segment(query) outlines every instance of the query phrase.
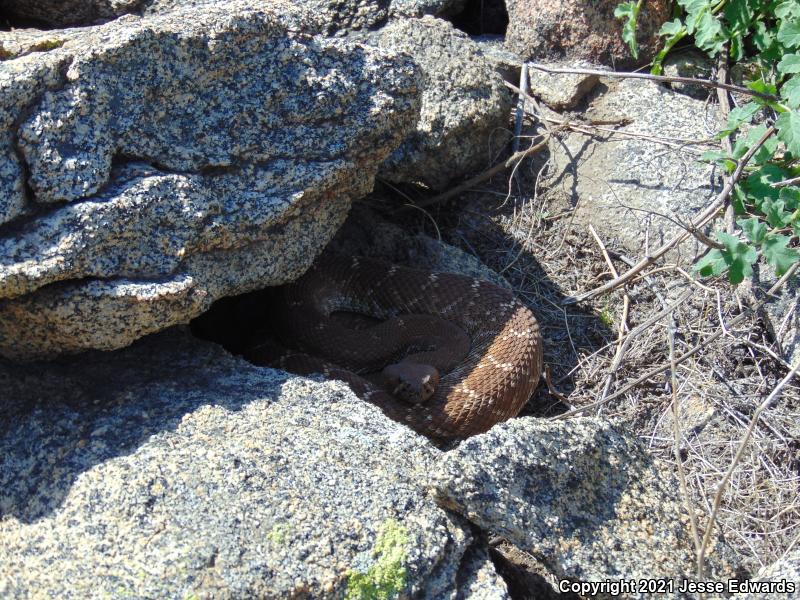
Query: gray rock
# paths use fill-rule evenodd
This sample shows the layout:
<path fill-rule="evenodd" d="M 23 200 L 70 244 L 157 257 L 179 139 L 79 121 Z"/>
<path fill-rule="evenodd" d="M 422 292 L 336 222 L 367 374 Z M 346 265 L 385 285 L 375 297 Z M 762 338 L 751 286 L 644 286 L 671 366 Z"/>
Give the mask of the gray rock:
<path fill-rule="evenodd" d="M 22 125 L 10 135 L 7 161 L 0 159 L 0 181 L 11 191 L 0 208 L 16 219 L 1 232 L 0 244 L 0 355 L 27 359 L 88 348 L 118 348 L 144 334 L 193 318 L 218 297 L 287 282 L 304 271 L 343 221 L 352 199 L 370 192 L 377 168 L 415 123 L 419 108 L 419 76 L 408 56 L 351 42 L 311 37 L 303 32 L 318 27 L 311 15 L 283 1 L 263 9 L 246 0 L 194 10 L 185 8 L 146 18 L 125 17 L 66 40 L 59 48 L 0 63 L 0 82 L 9 81 L 0 119 Z M 32 197 L 26 202 L 22 164 L 27 171 Z"/>
<path fill-rule="evenodd" d="M 40 53 L 48 52 L 60 47 L 70 39 L 83 35 L 81 28 L 53 29 L 14 28 L 9 31 L 0 31 L 0 60 L 7 60 L 35 52 Z M 4 78 L 9 79 L 6 83 L 9 92 L 15 91 L 19 84 L 11 85 L 15 78 L 19 78 L 22 74 L 12 69 L 8 71 L 2 71 Z M 12 107 L 20 100 L 4 103 L 7 107 Z M 38 60 L 28 64 L 38 67 L 42 61 Z M 32 75 L 33 80 L 41 80 L 41 75 Z M 47 57 L 51 58 L 55 55 L 51 52 Z M 15 63 L 19 66 L 26 63 Z"/>
<path fill-rule="evenodd" d="M 573 132 L 551 145 L 555 167 L 550 182 L 556 197 L 561 196 L 567 205 L 575 208 L 575 224 L 584 227 L 592 224 L 606 241 L 615 240 L 633 253 L 641 253 L 657 247 L 682 230 L 672 219 L 689 220 L 710 202 L 719 190 L 711 185 L 712 167 L 698 162 L 699 156 L 680 146 L 667 146 L 653 139 L 625 137 L 597 132 L 594 136 Z M 716 113 L 708 110 L 704 103 L 647 81 L 623 80 L 598 88 L 590 98 L 590 109 L 583 115 L 587 119 L 613 120 L 630 119 L 630 124 L 613 126 L 616 131 L 642 136 L 667 137 L 677 145 L 681 140 L 709 140 L 716 129 Z M 690 252 L 693 246 L 688 243 L 683 247 Z"/>
<path fill-rule="evenodd" d="M 377 591 L 388 592 L 394 585 L 403 597 L 489 597 L 480 590 L 504 588 L 479 550 L 464 557 L 472 538 L 456 518 L 437 507 L 420 486 L 440 452 L 418 435 L 384 417 L 377 408 L 359 400 L 340 382 L 319 383 L 244 363 L 213 345 L 202 343 L 172 328 L 114 353 L 91 353 L 59 362 L 21 367 L 0 362 L 0 380 L 13 382 L 14 398 L 21 406 L 12 419 L 0 421 L 0 565 L 0 596 L 6 598 L 197 597 L 201 598 L 284 597 L 342 598 L 347 590 L 355 596 L 380 580 Z"/>
<path fill-rule="evenodd" d="M 530 67 L 528 71 L 530 92 L 551 108 L 558 111 L 572 109 L 599 83 L 598 75 L 574 74 L 553 74 Z M 572 69 L 594 69 L 603 68 L 583 61 L 544 64 L 545 67 Z"/>
<path fill-rule="evenodd" d="M 438 500 L 482 529 L 506 537 L 510 542 L 541 560 L 559 578 L 582 581 L 659 578 L 678 578 L 693 573 L 693 551 L 686 512 L 673 477 L 657 466 L 636 441 L 616 433 L 608 424 L 584 417 L 558 422 L 525 417 L 502 423 L 487 433 L 469 439 L 440 459 L 430 484 Z M 723 578 L 732 573 L 727 548 L 719 542 L 708 557 L 714 577 Z"/>
<path fill-rule="evenodd" d="M 48 89 L 59 85 L 63 80 L 62 71 L 68 63 L 69 57 L 62 52 L 48 52 L 25 55 L 32 45 L 42 41 L 37 37 L 35 42 L 21 42 L 16 45 L 6 44 L 2 46 L 5 52 L 6 46 L 22 56 L 14 60 L 0 61 L 0 225 L 24 214 L 28 206 L 28 200 L 25 185 L 24 163 L 16 145 L 16 123 L 27 108 Z M 4 44 L 3 39 L 6 34 L 0 32 L 0 44 Z"/>
<path fill-rule="evenodd" d="M 752 581 L 759 587 L 748 592 L 737 594 L 733 596 L 736 600 L 757 600 L 767 597 L 781 598 L 787 600 L 800 600 L 800 548 L 797 548 L 774 563 L 762 569 Z M 790 590 L 787 584 L 794 586 Z M 770 583 L 774 586 L 780 587 L 770 587 Z"/>
<path fill-rule="evenodd" d="M 326 31 L 329 35 L 373 28 L 384 23 L 389 15 L 390 0 L 348 0 L 344 3 L 340 0 L 300 0 L 302 4 L 320 16 L 327 27 Z"/>
<path fill-rule="evenodd" d="M 27 359 L 59 353 L 76 352 L 90 348 L 109 350 L 126 345 L 139 337 L 167 327 L 177 322 L 185 322 L 207 310 L 215 299 L 225 295 L 241 293 L 269 285 L 279 285 L 299 276 L 312 262 L 319 250 L 334 233 L 347 214 L 348 198 L 342 197 L 306 210 L 301 203 L 299 213 L 288 219 L 281 211 L 275 223 L 265 226 L 267 234 L 263 240 L 228 248 L 206 247 L 180 261 L 175 271 L 160 278 L 157 272 L 134 279 L 126 277 L 103 280 L 82 279 L 43 287 L 30 294 L 0 301 L 0 354 L 19 359 Z M 147 267 L 146 244 L 125 246 L 126 235 L 120 235 L 120 253 L 111 251 L 103 256 L 101 239 L 98 265 L 113 265 L 117 259 L 123 272 L 129 273 L 131 266 L 124 254 L 130 250 L 134 268 Z M 179 259 L 184 248 L 175 228 L 170 236 L 162 229 L 160 234 L 150 238 L 152 244 L 167 249 L 172 241 Z M 195 226 L 203 221 L 192 219 L 183 223 L 183 233 L 197 233 Z M 159 256 L 160 261 L 149 266 L 155 269 L 166 264 L 169 256 Z M 145 218 L 142 222 L 155 225 L 159 222 Z M 254 211 L 249 218 L 255 218 L 259 213 Z M 209 218 L 207 224 L 213 227 L 213 219 Z"/>
<path fill-rule="evenodd" d="M 713 68 L 711 60 L 706 54 L 697 50 L 691 49 L 676 53 L 672 53 L 664 60 L 664 75 L 706 79 L 711 79 L 713 75 Z M 674 82 L 669 84 L 669 88 L 704 101 L 715 90 L 703 86 Z"/>
<path fill-rule="evenodd" d="M 268 12 L 252 8 L 247 0 L 220 7 L 209 5 L 199 15 L 186 9 L 144 20 L 124 19 L 94 30 L 77 43 L 82 48 L 68 69 L 66 86 L 46 94 L 32 116 L 20 127 L 20 145 L 30 170 L 30 182 L 38 202 L 70 201 L 93 195 L 107 182 L 114 157 L 145 158 L 165 171 L 180 172 L 237 166 L 243 163 L 261 163 L 280 158 L 302 156 L 310 160 L 335 160 L 345 155 L 360 159 L 401 138 L 375 123 L 373 115 L 382 110 L 411 120 L 416 103 L 413 97 L 415 82 L 410 64 L 364 48 L 333 42 L 317 42 L 297 34 L 304 14 L 280 5 Z M 373 128 L 356 137 L 351 128 L 362 128 L 369 123 Z"/>
<path fill-rule="evenodd" d="M 512 104 L 512 97 L 505 87 L 501 76 L 484 56 L 478 45 L 447 22 L 427 16 L 420 19 L 401 19 L 392 22 L 370 38 L 378 47 L 409 53 L 421 68 L 425 77 L 420 117 L 417 128 L 389 158 L 379 172 L 382 177 L 395 182 L 420 182 L 434 189 L 443 189 L 451 179 L 488 166 L 493 156 L 492 149 L 498 149 L 507 139 L 506 130 Z"/>
<path fill-rule="evenodd" d="M 0 9 L 12 16 L 38 20 L 56 27 L 81 24 L 85 25 L 108 20 L 124 14 L 136 11 L 145 0 L 0 0 Z"/>
<path fill-rule="evenodd" d="M 520 71 L 523 61 L 517 54 L 505 48 L 503 36 L 488 34 L 477 36 L 470 37 L 478 46 L 484 57 L 500 75 L 504 80 L 518 86 L 520 82 Z"/>
<path fill-rule="evenodd" d="M 580 579 L 656 576 L 677 577 L 691 567 L 685 516 L 674 485 L 636 443 L 587 418 L 561 423 L 524 418 L 508 422 L 445 453 L 357 398 L 340 382 L 320 383 L 248 364 L 174 327 L 111 353 L 91 352 L 49 363 L 18 365 L 0 361 L 0 538 L 0 597 L 23 598 L 38 595 L 66 598 L 107 597 L 291 597 L 338 598 L 372 589 L 423 598 L 507 598 L 509 593 L 486 554 L 485 535 L 496 532 L 538 557 L 558 576 Z M 720 544 L 710 556 L 715 577 L 727 576 Z M 484 530 L 473 539 L 474 526 Z"/>
<path fill-rule="evenodd" d="M 425 15 L 442 16 L 446 16 L 456 14 L 463 10 L 466 0 L 391 0 L 390 13 L 394 16 L 417 17 L 421 17 Z"/>
<path fill-rule="evenodd" d="M 333 35 L 342 35 L 352 31 L 374 28 L 385 22 L 389 14 L 389 0 L 294 0 L 293 4 L 306 8 L 314 17 L 313 24 L 305 24 L 306 30 Z M 204 10 L 209 6 L 219 4 L 218 0 L 145 0 L 145 7 L 143 11 L 144 15 L 163 14 L 186 7 L 193 7 L 199 10 Z"/>
<path fill-rule="evenodd" d="M 463 582 L 460 586 L 456 600 L 501 600 L 510 598 L 506 583 L 498 574 L 485 547 L 476 543 L 469 549 L 462 562 L 463 575 L 459 580 Z"/>
<path fill-rule="evenodd" d="M 328 246 L 332 251 L 349 256 L 365 256 L 418 269 L 456 273 L 488 281 L 511 290 L 511 286 L 505 278 L 486 266 L 477 258 L 449 244 L 421 233 L 411 236 L 407 230 L 385 220 L 368 208 L 366 202 L 360 202 L 355 204 L 346 221 Z M 375 194 L 365 200 L 374 199 Z"/>

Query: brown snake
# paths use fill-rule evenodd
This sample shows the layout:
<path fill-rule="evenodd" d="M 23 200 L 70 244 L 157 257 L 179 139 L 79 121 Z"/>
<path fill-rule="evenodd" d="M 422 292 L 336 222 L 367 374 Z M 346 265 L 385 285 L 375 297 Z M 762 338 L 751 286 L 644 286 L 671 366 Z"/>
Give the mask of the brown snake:
<path fill-rule="evenodd" d="M 277 357 L 258 345 L 244 355 L 256 364 L 269 364 L 298 374 L 323 373 L 327 377 L 346 381 L 357 395 L 379 406 L 386 415 L 428 436 L 442 440 L 472 436 L 518 414 L 537 385 L 542 369 L 542 342 L 535 316 L 509 291 L 488 282 L 456 274 L 419 271 L 365 258 L 348 258 L 325 255 L 299 280 L 277 289 L 275 301 L 270 308 L 272 326 L 281 343 L 297 351 Z"/>

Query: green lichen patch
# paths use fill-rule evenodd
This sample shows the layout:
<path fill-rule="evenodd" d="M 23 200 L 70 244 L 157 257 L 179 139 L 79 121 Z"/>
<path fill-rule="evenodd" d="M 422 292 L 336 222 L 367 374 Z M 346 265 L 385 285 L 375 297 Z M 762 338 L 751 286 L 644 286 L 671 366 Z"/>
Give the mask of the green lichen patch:
<path fill-rule="evenodd" d="M 397 596 L 405 587 L 407 579 L 406 569 L 403 565 L 407 554 L 407 546 L 409 539 L 408 530 L 395 520 L 389 519 L 382 526 L 375 546 L 372 553 L 377 561 L 364 573 L 349 571 L 345 600 L 388 600 Z"/>
<path fill-rule="evenodd" d="M 291 531 L 291 527 L 287 524 L 276 524 L 266 536 L 268 540 L 276 544 L 280 545 L 285 543 L 287 538 Z"/>

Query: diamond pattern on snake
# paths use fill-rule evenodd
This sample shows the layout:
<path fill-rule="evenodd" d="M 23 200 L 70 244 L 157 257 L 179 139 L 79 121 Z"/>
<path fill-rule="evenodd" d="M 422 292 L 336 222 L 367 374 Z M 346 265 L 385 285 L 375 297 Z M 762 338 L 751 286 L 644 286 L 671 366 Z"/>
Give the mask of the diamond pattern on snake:
<path fill-rule="evenodd" d="M 284 347 L 276 354 L 274 344 L 253 345 L 245 354 L 248 360 L 304 375 L 320 373 L 329 378 L 344 380 L 359 397 L 376 404 L 386 415 L 431 438 L 442 441 L 470 437 L 518 414 L 534 391 L 542 371 L 542 340 L 535 316 L 511 292 L 486 281 L 449 273 L 436 273 L 392 265 L 373 259 L 323 255 L 306 274 L 294 282 L 276 289 L 269 311 L 272 331 Z"/>

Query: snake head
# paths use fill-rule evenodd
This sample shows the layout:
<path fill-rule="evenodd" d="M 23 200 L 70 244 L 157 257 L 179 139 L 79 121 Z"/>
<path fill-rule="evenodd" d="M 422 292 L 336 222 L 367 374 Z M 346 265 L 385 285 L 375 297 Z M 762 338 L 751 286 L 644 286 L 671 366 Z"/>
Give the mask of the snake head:
<path fill-rule="evenodd" d="M 439 372 L 435 367 L 428 365 L 402 362 L 389 365 L 383 369 L 382 373 L 388 390 L 396 397 L 405 402 L 413 404 L 420 404 L 425 402 L 434 394 L 439 383 Z"/>

